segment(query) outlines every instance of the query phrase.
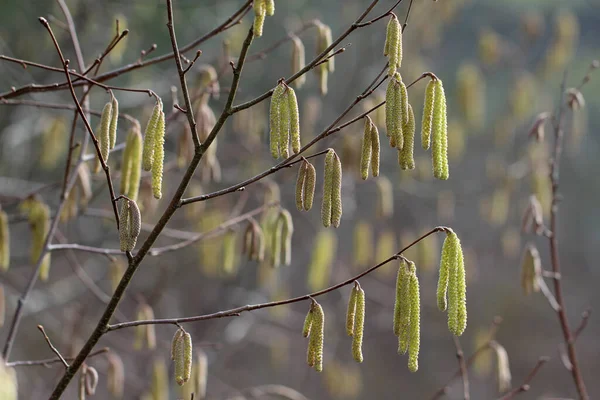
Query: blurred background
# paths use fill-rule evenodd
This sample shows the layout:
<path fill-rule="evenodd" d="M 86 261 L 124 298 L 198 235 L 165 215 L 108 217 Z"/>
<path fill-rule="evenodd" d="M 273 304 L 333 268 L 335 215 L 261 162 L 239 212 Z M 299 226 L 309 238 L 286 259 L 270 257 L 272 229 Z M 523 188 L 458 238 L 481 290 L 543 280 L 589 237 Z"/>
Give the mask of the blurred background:
<path fill-rule="evenodd" d="M 522 251 L 529 242 L 538 246 L 544 270 L 551 270 L 547 238 L 521 233 L 521 220 L 531 193 L 537 194 L 547 219 L 550 199 L 547 159 L 554 135 L 548 124 L 542 144 L 527 138 L 536 114 L 556 108 L 565 69 L 568 87 L 577 86 L 600 51 L 600 3 L 596 0 L 414 1 L 404 36 L 403 80 L 408 84 L 429 70 L 443 80 L 448 100 L 450 179 L 442 182 L 432 178 L 430 154 L 415 145 L 416 170 L 402 171 L 384 136 L 385 123 L 374 113 L 382 137 L 381 177 L 362 181 L 358 173 L 362 121 L 352 125 L 316 144 L 307 154 L 333 147 L 344 163 L 342 226 L 324 229 L 320 221 L 323 157 L 314 158 L 318 181 L 314 208 L 308 212 L 297 212 L 294 201 L 296 167 L 284 170 L 239 192 L 183 208 L 173 218 L 154 246 L 174 245 L 196 232 L 208 232 L 223 222 L 275 200 L 291 212 L 294 223 L 291 265 L 273 269 L 269 264 L 250 261 L 240 252 L 247 221 L 175 252 L 145 258 L 112 322 L 138 319 L 149 305 L 157 318 L 200 315 L 245 305 L 299 296 L 342 281 L 383 260 L 436 225 L 451 226 L 461 238 L 466 255 L 468 327 L 460 341 L 467 356 L 489 341 L 494 316 L 503 317 L 495 337 L 508 353 L 514 386 L 520 385 L 540 356 L 552 357 L 520 398 L 576 398 L 573 380 L 561 361 L 562 336 L 556 315 L 541 292 L 525 296 L 519 279 Z M 207 399 L 302 398 L 293 390 L 310 399 L 429 399 L 451 379 L 458 367 L 453 340 L 446 326 L 446 315 L 436 309 L 435 290 L 443 234 L 430 237 L 404 254 L 416 262 L 421 286 L 421 352 L 418 373 L 410 373 L 391 330 L 397 263 L 391 263 L 359 280 L 367 295 L 363 364 L 354 363 L 344 325 L 349 286 L 318 298 L 326 314 L 324 371 L 319 374 L 305 364 L 306 344 L 300 330 L 310 302 L 244 313 L 240 316 L 185 324 L 197 349 L 203 349 L 208 361 Z M 63 175 L 72 111 L 0 104 L 0 201 L 11 222 L 11 267 L 0 275 L 6 298 L 6 321 L 0 332 L 3 344 L 19 296 L 31 274 L 29 226 L 17 207 L 24 196 L 36 190 L 53 211 L 58 203 L 58 184 Z M 571 326 L 577 327 L 586 308 L 599 309 L 600 187 L 597 183 L 600 116 L 600 76 L 596 76 L 582 89 L 586 107 L 565 115 L 565 151 L 561 168 L 559 235 L 565 301 Z M 75 355 L 94 327 L 123 267 L 124 257 L 64 251 L 53 253 L 49 280 L 35 285 L 9 361 L 53 357 L 36 326 L 41 323 L 63 355 Z M 307 63 L 316 53 L 317 30 L 311 22 L 319 18 L 338 37 L 366 8 L 368 1 L 276 1 L 276 16 L 267 18 L 263 36 L 253 42 L 235 103 L 249 100 L 274 87 L 278 78 L 291 75 L 291 41 L 272 49 L 289 32 L 297 32 L 306 49 Z M 88 65 L 103 51 L 115 34 L 115 20 L 130 32 L 103 61 L 100 74 L 141 59 L 141 51 L 157 46 L 145 59 L 172 52 L 163 1 L 68 1 Z M 303 144 L 321 133 L 383 69 L 386 18 L 353 33 L 341 42 L 347 51 L 335 57 L 335 72 L 329 75 L 328 94 L 320 95 L 318 76 L 311 71 L 298 93 Z M 268 105 L 264 102 L 231 118 L 220 133 L 213 163 L 202 163 L 186 197 L 226 188 L 275 165 L 268 148 Z M 37 18 L 44 15 L 50 22 L 73 69 L 75 57 L 63 15 L 54 1 L 4 1 L 0 7 L 0 54 L 59 67 L 60 63 L 50 40 Z M 154 398 L 183 398 L 173 379 L 169 350 L 175 326 L 158 325 L 154 349 L 136 341 L 136 329 L 124 329 L 104 335 L 97 348 L 108 347 L 125 365 L 125 399 L 150 398 L 166 368 L 170 387 Z M 88 206 L 63 217 L 56 241 L 113 249 L 119 247 L 104 175 L 93 175 L 93 196 Z M 199 46 L 203 53 L 187 78 L 193 92 L 204 85 L 199 64 L 210 64 L 220 73 L 219 84 L 207 104 L 219 116 L 232 78 L 226 60 L 236 57 L 252 20 L 252 11 L 239 24 Z M 155 224 L 183 175 L 185 120 L 174 113 L 167 123 L 166 168 L 162 201 L 151 200 L 147 176 L 139 193 L 144 223 Z M 241 0 L 176 0 L 174 10 L 178 41 L 181 47 L 213 29 L 243 5 Z M 109 84 L 153 90 L 162 97 L 167 115 L 172 114 L 172 86 L 180 86 L 173 59 L 117 77 Z M 580 365 L 591 397 L 600 392 L 599 318 L 594 314 L 577 342 Z M 64 372 L 56 363 L 51 367 L 17 367 L 21 398 L 44 399 Z M 32 83 L 45 84 L 64 81 L 62 74 L 0 60 L 0 93 Z M 494 351 L 480 354 L 469 373 L 473 399 L 498 398 Z M 116 92 L 121 110 L 145 124 L 155 102 L 143 93 Z M 67 90 L 30 94 L 17 98 L 49 103 L 72 104 Z M 110 398 L 105 385 L 110 358 L 100 355 L 88 360 L 100 373 L 99 398 Z M 408 89 L 419 131 L 425 80 Z M 385 85 L 351 112 L 347 120 L 381 100 Z M 110 96 L 97 87 L 91 93 L 91 108 L 99 111 Z M 454 380 L 445 398 L 462 398 L 461 380 Z M 384 13 L 394 2 L 381 0 L 369 17 Z M 265 226 L 273 215 L 269 208 L 254 218 Z M 409 5 L 404 0 L 395 12 L 403 22 Z M 119 152 L 108 161 L 118 172 L 121 157 Z M 75 380 L 63 398 L 77 398 Z M 78 141 L 86 134 L 82 124 L 78 125 Z M 196 48 L 185 54 L 193 60 Z"/>

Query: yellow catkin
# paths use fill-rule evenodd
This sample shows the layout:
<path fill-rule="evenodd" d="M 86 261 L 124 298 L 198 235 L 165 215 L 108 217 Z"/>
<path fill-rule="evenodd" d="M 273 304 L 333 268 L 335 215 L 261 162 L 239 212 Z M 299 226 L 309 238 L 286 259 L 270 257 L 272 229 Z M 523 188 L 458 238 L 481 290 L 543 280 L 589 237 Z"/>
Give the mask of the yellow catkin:
<path fill-rule="evenodd" d="M 539 253 L 535 245 L 529 244 L 525 250 L 521 266 L 521 285 L 524 292 L 527 295 L 540 290 L 539 279 L 541 279 L 541 262 Z"/>
<path fill-rule="evenodd" d="M 405 260 L 402 259 L 397 273 L 396 286 L 395 300 L 393 322 L 393 331 L 396 336 L 400 336 L 402 328 L 402 313 L 405 309 L 403 311 L 403 300 L 404 292 L 407 286 L 408 272 Z"/>
<path fill-rule="evenodd" d="M 284 265 L 291 265 L 292 237 L 294 229 L 293 224 L 293 220 L 291 214 L 285 209 L 280 212 L 279 218 L 282 222 L 281 243 L 282 248 L 283 260 Z"/>
<path fill-rule="evenodd" d="M 119 104 L 117 99 L 113 96 L 111 101 L 112 109 L 109 130 L 109 141 L 110 149 L 114 148 L 116 141 L 118 123 L 119 113 Z"/>
<path fill-rule="evenodd" d="M 447 149 L 447 121 L 446 100 L 443 86 L 441 80 L 437 79 L 435 82 L 435 95 L 433 119 L 432 134 L 432 148 L 433 170 L 434 176 L 438 179 L 447 180 L 449 176 L 448 158 Z"/>
<path fill-rule="evenodd" d="M 290 130 L 292 150 L 296 155 L 300 150 L 301 146 L 300 133 L 300 123 L 298 103 L 294 89 L 288 86 L 287 103 L 289 110 Z"/>
<path fill-rule="evenodd" d="M 130 224 L 129 220 L 130 212 L 129 214 L 130 203 L 127 199 L 123 199 L 121 209 L 119 215 L 119 228 L 120 250 L 123 251 L 130 251 L 129 246 L 129 236 Z"/>
<path fill-rule="evenodd" d="M 253 32 L 256 37 L 261 37 L 263 33 L 263 27 L 265 19 L 267 13 L 266 0 L 254 0 L 253 4 L 254 14 L 255 14 L 253 26 Z"/>
<path fill-rule="evenodd" d="M 308 161 L 302 161 L 299 168 L 298 173 L 296 184 L 295 198 L 297 208 L 300 212 L 304 210 L 304 187 L 306 176 L 306 172 L 308 165 Z"/>
<path fill-rule="evenodd" d="M 124 194 L 133 201 L 137 201 L 140 185 L 142 161 L 142 139 L 139 124 L 135 124 L 130 130 L 126 142 L 126 146 L 123 155 L 121 169 L 121 193 Z"/>
<path fill-rule="evenodd" d="M 280 157 L 280 142 L 282 134 L 281 132 L 280 115 L 280 106 L 283 99 L 283 95 L 285 91 L 285 86 L 280 83 L 276 87 L 271 98 L 270 111 L 269 120 L 270 118 L 270 147 L 271 155 L 276 159 Z"/>
<path fill-rule="evenodd" d="M 179 342 L 182 338 L 184 332 L 182 329 L 178 329 L 175 333 L 172 339 L 171 344 L 171 360 L 176 360 L 179 343 Z"/>
<path fill-rule="evenodd" d="M 9 267 L 10 263 L 10 238 L 8 218 L 7 214 L 4 211 L 0 209 L 0 270 L 7 271 Z"/>
<path fill-rule="evenodd" d="M 123 150 L 121 163 L 120 178 L 120 193 L 126 195 L 129 189 L 129 178 L 131 166 L 130 160 L 131 158 L 131 144 L 133 137 L 130 132 L 127 137 L 126 142 L 125 149 Z"/>
<path fill-rule="evenodd" d="M 394 202 L 394 195 L 393 188 L 392 184 L 388 178 L 384 176 L 382 176 L 376 181 L 377 185 L 377 206 L 376 211 L 377 217 L 382 218 L 387 218 L 393 216 Z"/>
<path fill-rule="evenodd" d="M 511 383 L 512 377 L 509 364 L 509 359 L 508 354 L 505 348 L 501 345 L 495 341 L 491 341 L 490 344 L 496 355 L 496 369 L 498 389 L 499 393 L 503 393 L 507 391 L 511 388 Z"/>
<path fill-rule="evenodd" d="M 400 66 L 402 54 L 401 33 L 401 27 L 398 19 L 393 12 L 387 26 L 385 47 L 384 50 L 384 55 L 387 55 L 389 64 L 388 71 L 389 76 L 393 76 Z"/>
<path fill-rule="evenodd" d="M 0 397 L 4 400 L 17 400 L 18 394 L 18 387 L 17 376 L 13 368 L 7 367 L 5 366 L 5 362 L 0 356 Z"/>
<path fill-rule="evenodd" d="M 396 97 L 398 93 L 395 89 L 395 81 L 393 78 L 389 80 L 386 92 L 385 114 L 386 130 L 386 134 L 389 139 L 390 147 L 398 147 L 397 139 L 398 137 L 398 129 L 400 129 L 398 125 L 399 119 L 396 117 L 399 111 Z M 398 148 L 402 148 L 401 144 Z"/>
<path fill-rule="evenodd" d="M 151 385 L 151 394 L 149 397 L 150 400 L 167 399 L 169 398 L 169 383 L 168 372 L 166 364 L 163 359 L 155 359 L 153 365 L 153 369 Z"/>
<path fill-rule="evenodd" d="M 130 204 L 128 211 L 128 229 L 128 246 L 129 251 L 134 250 L 137 239 L 141 231 L 141 215 L 140 210 L 135 201 L 128 201 Z"/>
<path fill-rule="evenodd" d="M 354 332 L 356 312 L 356 307 L 358 291 L 356 286 L 354 286 L 350 293 L 347 309 L 346 320 L 346 332 L 348 336 L 353 336 Z"/>
<path fill-rule="evenodd" d="M 454 239 L 450 233 L 448 232 L 443 244 L 440 260 L 440 266 L 438 283 L 437 288 L 437 303 L 439 311 L 446 311 L 448 305 L 447 300 L 448 285 L 450 273 L 450 269 L 452 268 L 456 255 L 456 248 L 454 243 Z"/>
<path fill-rule="evenodd" d="M 329 149 L 326 155 L 325 160 L 324 177 L 323 192 L 323 196 L 321 212 L 321 216 L 322 222 L 325 227 L 329 227 L 331 225 L 332 209 L 332 201 L 333 181 L 335 156 L 335 152 L 333 149 Z"/>
<path fill-rule="evenodd" d="M 305 67 L 305 48 L 300 38 L 294 35 L 292 38 L 292 42 L 293 46 L 292 51 L 292 73 L 295 74 L 297 73 Z M 294 81 L 293 84 L 296 88 L 301 88 L 306 81 L 306 74 L 303 74 Z"/>
<path fill-rule="evenodd" d="M 341 221 L 342 213 L 342 199 L 341 195 L 342 179 L 342 168 L 341 161 L 336 153 L 334 151 L 334 157 L 333 161 L 331 201 L 332 204 L 331 223 L 335 228 L 339 227 Z"/>
<path fill-rule="evenodd" d="M 319 33 L 317 47 L 317 51 L 319 54 L 326 50 L 332 43 L 332 33 L 331 28 L 327 25 L 319 22 L 318 27 Z M 335 68 L 334 57 L 329 57 L 328 61 L 322 64 L 327 70 L 329 72 L 334 72 Z M 329 56 L 333 53 L 332 49 L 325 57 Z"/>
<path fill-rule="evenodd" d="M 402 149 L 398 153 L 398 158 L 401 169 L 406 170 L 411 170 L 415 168 L 414 154 L 415 124 L 414 115 L 412 107 L 409 103 L 408 106 L 408 116 L 407 123 L 403 127 L 403 145 Z"/>
<path fill-rule="evenodd" d="M 330 230 L 320 230 L 315 237 L 312 248 L 313 250 L 308 272 L 307 286 L 311 292 L 322 289 L 327 285 L 330 279 L 331 272 L 333 261 L 335 260 L 337 249 L 337 236 Z"/>
<path fill-rule="evenodd" d="M 112 102 L 107 102 L 104 107 L 101 115 L 100 126 L 100 130 L 97 135 L 99 140 L 100 152 L 103 160 L 105 163 L 108 159 L 110 147 L 110 129 L 112 114 Z"/>
<path fill-rule="evenodd" d="M 289 158 L 289 148 L 291 132 L 290 128 L 291 126 L 291 111 L 289 105 L 289 98 L 291 94 L 290 89 L 292 88 L 286 87 L 283 94 L 281 96 L 281 100 L 279 103 L 279 124 L 280 128 L 279 147 L 280 154 L 282 158 Z"/>
<path fill-rule="evenodd" d="M 365 124 L 362 142 L 361 158 L 360 165 L 361 176 L 363 180 L 367 180 L 369 173 L 369 168 L 371 163 L 372 155 L 372 138 L 371 131 L 373 124 L 369 116 L 365 116 Z"/>
<path fill-rule="evenodd" d="M 147 124 L 144 135 L 144 140 L 142 162 L 143 169 L 146 171 L 151 171 L 153 165 L 155 146 L 155 134 L 157 126 L 162 110 L 162 102 L 158 101 L 154 107 L 150 118 Z"/>
<path fill-rule="evenodd" d="M 372 124 L 371 129 L 371 146 L 372 144 L 371 153 L 371 168 L 373 177 L 379 177 L 380 161 L 380 147 L 379 132 L 377 126 L 374 124 Z"/>
<path fill-rule="evenodd" d="M 202 400 L 206 398 L 207 385 L 208 371 L 208 358 L 205 352 L 201 348 L 196 352 L 196 356 L 195 379 L 195 392 L 197 400 Z"/>
<path fill-rule="evenodd" d="M 464 258 L 460 241 L 454 232 L 449 231 L 445 240 L 442 252 L 442 259 L 440 269 L 440 283 L 438 283 L 438 307 L 443 304 L 443 296 L 439 296 L 443 291 L 443 273 L 447 272 L 448 276 L 447 280 L 448 304 L 448 326 L 450 331 L 457 336 L 461 336 L 466 327 L 467 320 L 466 299 L 466 277 L 464 263 Z"/>
<path fill-rule="evenodd" d="M 191 375 L 192 367 L 193 351 L 191 335 L 186 331 L 183 336 L 183 345 L 184 367 L 183 373 L 184 379 L 184 383 L 190 379 Z"/>
<path fill-rule="evenodd" d="M 435 91 L 436 85 L 434 80 L 430 80 L 426 88 L 424 100 L 423 113 L 422 119 L 421 142 L 423 150 L 428 150 L 430 146 L 433 120 L 435 97 Z"/>
<path fill-rule="evenodd" d="M 324 325 L 325 319 L 323 310 L 320 304 L 314 301 L 311 307 L 313 316 L 312 317 L 312 322 L 310 332 L 308 348 L 308 364 L 313 367 L 317 372 L 321 372 L 323 368 L 323 355 L 324 333 Z"/>
<path fill-rule="evenodd" d="M 352 350 L 353 357 L 357 362 L 362 363 L 363 361 L 362 346 L 364 330 L 365 308 L 365 294 L 363 289 L 359 285 L 353 289 L 357 291 L 356 306 L 356 310 L 353 335 Z"/>
<path fill-rule="evenodd" d="M 403 263 L 400 268 L 403 269 L 400 287 L 400 293 L 399 320 L 400 330 L 398 335 L 399 339 L 398 352 L 400 354 L 404 354 L 408 351 L 410 336 L 410 326 L 412 315 L 412 300 L 410 291 L 411 277 L 411 268 L 415 265 L 411 261 L 410 264 Z"/>
<path fill-rule="evenodd" d="M 160 199 L 162 196 L 162 185 L 163 175 L 164 159 L 165 125 L 165 116 L 163 110 L 160 113 L 155 132 L 154 143 L 155 148 L 154 150 L 152 170 L 152 185 L 153 195 L 156 199 Z"/>
<path fill-rule="evenodd" d="M 237 254 L 236 250 L 237 242 L 237 236 L 235 231 L 230 230 L 223 236 L 222 247 L 222 270 L 225 275 L 228 276 L 234 275 L 237 271 Z"/>
<path fill-rule="evenodd" d="M 414 263 L 411 263 L 411 267 L 409 288 L 410 292 L 410 325 L 409 332 L 408 367 L 411 372 L 416 372 L 418 369 L 418 358 L 420 347 L 420 295 L 419 284 Z"/>
<path fill-rule="evenodd" d="M 78 387 L 78 400 L 86 400 L 85 379 L 86 374 L 87 366 L 84 364 L 81 369 L 79 378 Z"/>
<path fill-rule="evenodd" d="M 267 17 L 268 16 L 273 16 L 275 12 L 275 4 L 274 0 L 264 0 L 265 4 L 265 9 Z"/>
<path fill-rule="evenodd" d="M 319 86 L 321 95 L 324 96 L 328 93 L 328 69 L 326 64 L 322 64 L 318 66 L 319 76 Z"/>
<path fill-rule="evenodd" d="M 272 267 L 280 267 L 281 263 L 282 244 L 283 228 L 284 221 L 278 215 L 274 223 L 274 229 L 270 232 L 271 242 L 271 263 Z"/>
<path fill-rule="evenodd" d="M 192 352 L 192 343 L 190 334 L 180 329 L 181 333 L 176 333 L 172 344 L 173 352 L 173 356 L 175 367 L 174 371 L 176 383 L 181 386 L 188 381 L 191 376 Z"/>
<path fill-rule="evenodd" d="M 6 305 L 6 303 L 4 291 L 4 287 L 1 283 L 0 286 L 0 328 L 4 325 L 5 317 L 6 309 L 5 311 Z"/>
<path fill-rule="evenodd" d="M 303 337 L 307 337 L 310 335 L 313 321 L 313 312 L 312 307 L 307 314 L 303 325 L 303 332 L 302 330 Z M 309 363 L 310 365 L 310 360 Z"/>
<path fill-rule="evenodd" d="M 50 210 L 48 206 L 40 200 L 32 198 L 24 201 L 21 206 L 27 213 L 31 230 L 32 238 L 30 250 L 30 260 L 35 266 L 38 262 L 44 248 L 44 244 L 50 225 Z M 39 276 L 42 281 L 47 281 L 49 276 L 50 262 L 51 258 L 50 253 L 47 253 L 40 262 L 39 271 Z"/>
<path fill-rule="evenodd" d="M 354 235 L 354 266 L 362 268 L 371 264 L 373 257 L 373 230 L 371 224 L 365 220 L 357 222 L 355 226 Z"/>
<path fill-rule="evenodd" d="M 115 398 L 119 399 L 123 397 L 125 379 L 124 372 L 124 366 L 121 358 L 117 354 L 113 353 L 109 353 L 107 357 L 108 366 L 107 373 L 107 388 L 109 393 Z"/>
<path fill-rule="evenodd" d="M 303 189 L 303 202 L 305 211 L 309 211 L 312 207 L 314 199 L 315 188 L 316 180 L 316 170 L 314 166 L 309 162 L 308 163 L 306 171 L 306 176 L 304 180 Z"/>

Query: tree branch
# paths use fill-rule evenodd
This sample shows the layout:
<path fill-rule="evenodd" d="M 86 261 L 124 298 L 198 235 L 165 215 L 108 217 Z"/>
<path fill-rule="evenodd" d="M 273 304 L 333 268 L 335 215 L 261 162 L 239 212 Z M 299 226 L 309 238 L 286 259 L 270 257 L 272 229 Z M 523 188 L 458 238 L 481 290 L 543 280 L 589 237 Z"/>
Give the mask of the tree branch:
<path fill-rule="evenodd" d="M 539 371 L 543 366 L 543 365 L 549 361 L 549 357 L 540 357 L 535 367 L 531 371 L 526 378 L 521 386 L 512 390 L 501 398 L 500 400 L 508 400 L 512 399 L 521 393 L 526 392 L 530 389 L 530 384 L 533 379 Z"/>

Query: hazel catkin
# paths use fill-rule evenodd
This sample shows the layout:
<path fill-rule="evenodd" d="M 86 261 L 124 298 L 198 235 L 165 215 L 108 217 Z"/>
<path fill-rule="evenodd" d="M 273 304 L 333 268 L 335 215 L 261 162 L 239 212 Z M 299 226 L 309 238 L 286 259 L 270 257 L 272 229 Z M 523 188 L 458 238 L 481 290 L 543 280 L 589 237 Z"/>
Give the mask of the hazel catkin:
<path fill-rule="evenodd" d="M 281 156 L 280 143 L 282 134 L 281 129 L 282 126 L 280 122 L 281 116 L 280 117 L 281 104 L 284 100 L 285 86 L 281 83 L 279 83 L 274 90 L 271 98 L 269 119 L 270 121 L 270 147 L 271 155 L 276 159 Z"/>
<path fill-rule="evenodd" d="M 304 45 L 299 37 L 293 34 L 292 39 L 293 48 L 292 46 L 292 73 L 295 74 L 297 73 L 305 67 L 305 49 Z M 297 88 L 301 88 L 306 81 L 306 73 L 294 80 L 293 85 Z"/>
<path fill-rule="evenodd" d="M 114 148 L 116 142 L 117 130 L 119 114 L 119 104 L 117 99 L 113 96 L 111 101 L 112 109 L 109 130 L 109 143 L 110 149 Z"/>
<path fill-rule="evenodd" d="M 372 155 L 372 139 L 371 130 L 373 124 L 369 116 L 365 116 L 365 124 L 362 142 L 361 158 L 360 167 L 362 180 L 367 180 L 369 173 L 369 168 L 371 163 Z"/>
<path fill-rule="evenodd" d="M 9 267 L 10 263 L 10 238 L 8 218 L 7 214 L 0 208 L 0 271 L 7 271 Z"/>
<path fill-rule="evenodd" d="M 162 110 L 162 101 L 159 99 L 153 109 L 151 116 L 148 121 L 145 131 L 144 136 L 144 140 L 142 162 L 143 169 L 146 171 L 151 171 L 153 166 L 155 146 L 155 136 L 158 123 Z"/>
<path fill-rule="evenodd" d="M 436 85 L 434 80 L 430 80 L 427 85 L 425 93 L 423 111 L 422 121 L 421 140 L 423 150 L 428 150 L 430 146 L 432 129 L 433 123 L 433 119 L 435 99 L 435 93 Z"/>
<path fill-rule="evenodd" d="M 112 115 L 112 102 L 107 102 L 103 108 L 100 122 L 99 141 L 100 151 L 103 161 L 106 163 L 108 159 L 110 148 L 110 130 Z"/>
<path fill-rule="evenodd" d="M 363 361 L 362 346 L 364 329 L 365 309 L 365 294 L 363 290 L 358 283 L 353 290 L 357 291 L 356 298 L 356 307 L 355 314 L 353 335 L 352 350 L 353 357 L 357 362 L 362 363 Z"/>
<path fill-rule="evenodd" d="M 415 126 L 414 115 L 412 107 L 409 103 L 408 105 L 408 118 L 406 123 L 403 127 L 403 145 L 402 149 L 398 153 L 398 158 L 401 169 L 406 170 L 411 170 L 415 168 L 414 153 L 414 146 Z"/>
<path fill-rule="evenodd" d="M 388 57 L 388 75 L 390 76 L 394 75 L 401 64 L 402 58 L 402 29 L 399 21 L 395 14 L 391 12 L 391 17 L 388 23 L 386 33 L 386 39 L 384 49 L 384 55 Z"/>
<path fill-rule="evenodd" d="M 161 109 L 154 136 L 154 149 L 152 171 L 152 185 L 153 195 L 156 199 L 160 199 L 162 196 L 162 182 L 163 178 L 164 156 L 165 128 L 165 116 L 163 111 Z"/>
<path fill-rule="evenodd" d="M 420 347 L 420 294 L 418 278 L 416 274 L 416 269 L 414 263 L 411 262 L 410 280 L 409 285 L 410 307 L 409 345 L 408 352 L 409 352 L 408 367 L 411 372 L 416 372 L 418 369 L 418 358 Z"/>
<path fill-rule="evenodd" d="M 307 355 L 307 361 L 308 365 L 313 367 L 317 372 L 321 372 L 323 368 L 323 355 L 324 333 L 324 319 L 325 319 L 323 310 L 320 304 L 313 300 L 311 306 L 312 320 L 310 329 L 309 340 Z"/>
<path fill-rule="evenodd" d="M 435 79 L 435 94 L 433 118 L 432 133 L 431 137 L 432 143 L 432 155 L 434 176 L 438 179 L 447 180 L 449 176 L 448 157 L 447 119 L 446 100 L 443 86 L 440 79 Z"/>

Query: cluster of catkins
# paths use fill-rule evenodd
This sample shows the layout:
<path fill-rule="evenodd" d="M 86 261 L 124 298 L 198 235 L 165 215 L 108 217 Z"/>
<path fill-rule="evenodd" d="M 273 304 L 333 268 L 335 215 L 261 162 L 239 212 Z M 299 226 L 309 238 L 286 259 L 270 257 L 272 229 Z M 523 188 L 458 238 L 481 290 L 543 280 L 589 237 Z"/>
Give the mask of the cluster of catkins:
<path fill-rule="evenodd" d="M 384 52 L 388 59 L 388 69 L 389 81 L 386 92 L 385 118 L 386 122 L 386 132 L 390 145 L 398 150 L 398 161 L 401 168 L 406 170 L 415 169 L 414 153 L 415 129 L 415 120 L 413 110 L 408 100 L 407 89 L 399 72 L 402 60 L 402 28 L 396 16 L 393 13 L 388 24 Z M 432 78 L 426 89 L 423 114 L 421 137 L 423 149 L 427 150 L 431 145 L 434 177 L 444 180 L 449 178 L 448 157 L 446 101 L 443 86 L 440 79 L 431 74 Z M 361 163 L 361 172 L 364 180 L 366 176 L 364 163 Z M 363 160 L 365 160 L 365 148 L 363 144 Z"/>
<path fill-rule="evenodd" d="M 411 372 L 417 371 L 420 346 L 420 287 L 415 263 L 400 255 L 401 261 L 397 276 L 393 323 L 393 332 L 398 338 L 398 354 L 408 353 L 408 367 Z M 455 233 L 451 229 L 445 228 L 446 238 L 442 249 L 437 292 L 438 307 L 443 311 L 448 310 L 448 328 L 455 335 L 460 337 L 466 328 L 467 317 L 466 302 L 466 283 L 463 253 L 460 241 Z M 362 347 L 365 317 L 365 293 L 356 280 L 349 298 L 346 317 L 346 333 L 352 337 L 352 356 L 358 363 L 363 361 Z M 310 336 L 307 363 L 318 371 L 322 371 L 323 355 L 323 340 L 324 313 L 321 307 L 313 298 L 304 324 L 303 333 L 304 337 Z"/>

